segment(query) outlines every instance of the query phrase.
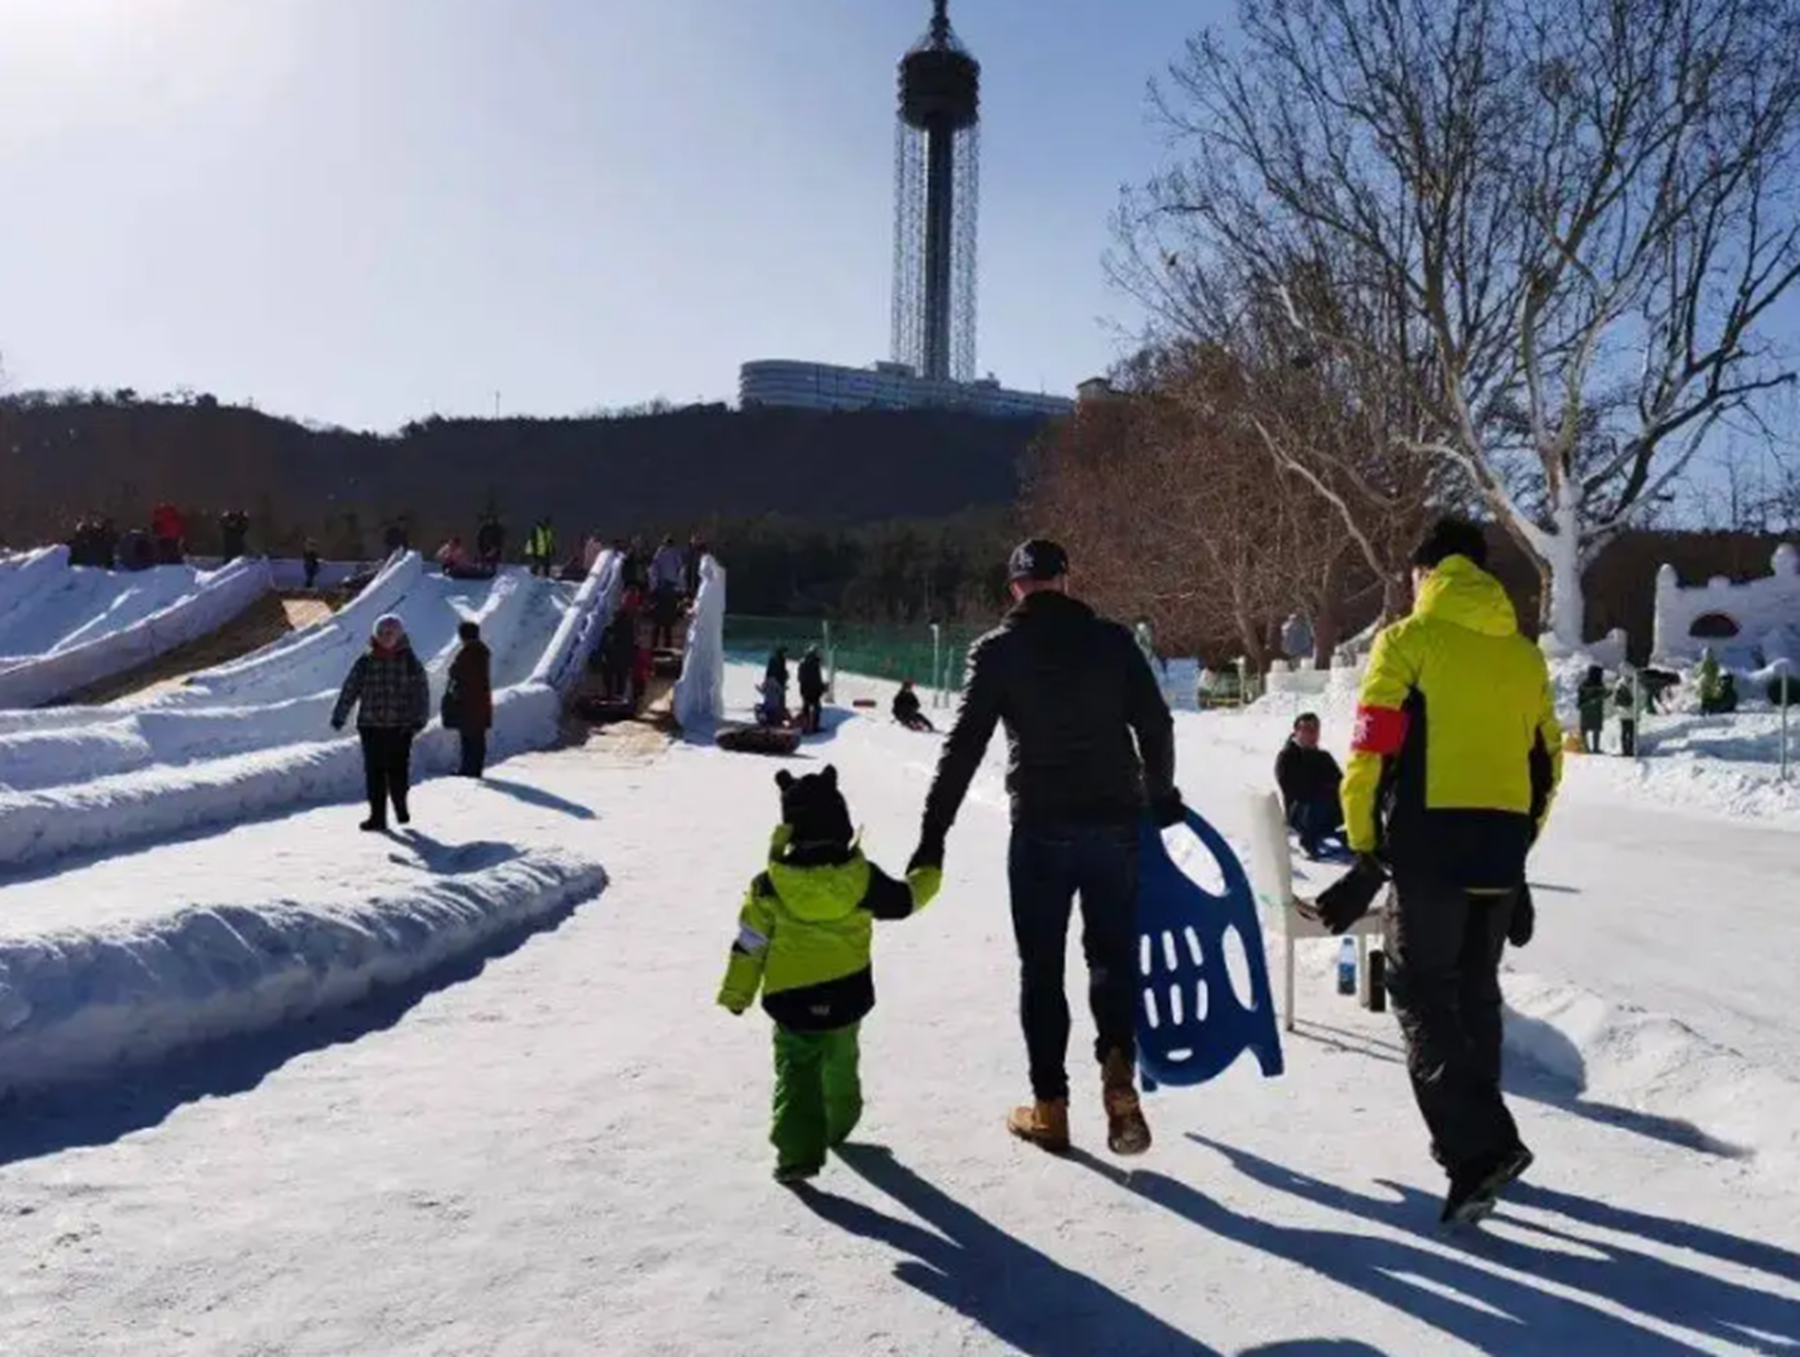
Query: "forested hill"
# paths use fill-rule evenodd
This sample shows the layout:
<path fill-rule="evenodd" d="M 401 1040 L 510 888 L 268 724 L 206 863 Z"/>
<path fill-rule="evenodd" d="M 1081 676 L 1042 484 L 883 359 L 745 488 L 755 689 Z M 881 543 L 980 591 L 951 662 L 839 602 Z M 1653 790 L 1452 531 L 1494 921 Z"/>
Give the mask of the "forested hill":
<path fill-rule="evenodd" d="M 111 515 L 121 527 L 145 521 L 153 504 L 167 498 L 184 508 L 196 525 L 228 507 L 241 507 L 253 518 L 253 540 L 281 550 L 312 534 L 327 551 L 343 550 L 358 536 L 372 547 L 385 519 L 408 513 L 420 542 L 446 531 L 470 531 L 478 511 L 491 503 L 519 533 L 538 513 L 551 513 L 566 535 L 598 526 L 608 533 L 678 530 L 710 518 L 776 514 L 832 526 L 896 518 L 930 518 L 1013 501 L 1020 461 L 1040 427 L 1040 421 L 995 419 L 951 412 L 835 412 L 707 406 L 625 417 L 475 420 L 431 418 L 387 436 L 315 427 L 202 397 L 182 403 L 114 399 L 52 400 L 15 396 L 0 402 L 0 540 L 16 545 L 60 536 L 75 516 L 90 511 Z"/>

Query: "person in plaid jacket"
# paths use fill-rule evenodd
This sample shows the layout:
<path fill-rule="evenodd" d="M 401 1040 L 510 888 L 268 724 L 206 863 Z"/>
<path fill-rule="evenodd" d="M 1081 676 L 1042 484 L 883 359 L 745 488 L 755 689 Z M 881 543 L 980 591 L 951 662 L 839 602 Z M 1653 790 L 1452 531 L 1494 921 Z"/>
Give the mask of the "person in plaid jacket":
<path fill-rule="evenodd" d="M 386 811 L 389 800 L 400 824 L 409 824 L 408 796 L 411 744 L 429 718 L 429 682 L 423 665 L 412 650 L 401 617 L 388 613 L 377 620 L 369 649 L 357 659 L 343 685 L 330 721 L 334 729 L 342 730 L 353 706 L 357 709 L 357 729 L 361 741 L 370 814 L 360 827 L 364 832 L 383 832 L 387 829 Z"/>

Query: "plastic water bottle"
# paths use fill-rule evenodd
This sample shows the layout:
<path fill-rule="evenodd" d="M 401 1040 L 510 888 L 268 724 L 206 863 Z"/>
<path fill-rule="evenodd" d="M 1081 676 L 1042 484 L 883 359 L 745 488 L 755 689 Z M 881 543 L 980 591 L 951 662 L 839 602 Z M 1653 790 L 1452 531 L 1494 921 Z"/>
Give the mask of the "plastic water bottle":
<path fill-rule="evenodd" d="M 1337 990 L 1340 995 L 1354 996 L 1356 992 L 1357 951 L 1354 939 L 1346 935 L 1341 942 L 1337 967 Z"/>

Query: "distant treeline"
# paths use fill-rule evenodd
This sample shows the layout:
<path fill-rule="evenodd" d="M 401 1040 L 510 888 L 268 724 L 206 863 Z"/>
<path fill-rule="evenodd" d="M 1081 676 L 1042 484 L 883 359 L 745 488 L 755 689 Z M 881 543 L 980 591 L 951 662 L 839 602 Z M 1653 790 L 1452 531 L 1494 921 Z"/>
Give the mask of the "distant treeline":
<path fill-rule="evenodd" d="M 935 520 L 899 520 L 848 528 L 824 528 L 781 518 L 710 522 L 703 530 L 708 543 L 728 569 L 727 602 L 734 615 L 827 617 L 869 622 L 916 623 L 935 621 L 985 622 L 997 616 L 1005 603 L 1005 562 L 1015 532 L 1011 509 L 999 508 Z"/>
<path fill-rule="evenodd" d="M 1012 504 L 1020 463 L 1042 421 L 992 418 L 951 411 L 829 412 L 711 405 L 553 419 L 424 419 L 386 435 L 307 425 L 199 394 L 145 401 L 129 390 L 112 393 L 15 394 L 0 398 L 0 542 L 16 547 L 62 539 L 84 513 L 111 517 L 121 529 L 144 523 L 153 505 L 168 499 L 186 513 L 194 552 L 216 548 L 218 514 L 236 507 L 250 515 L 252 548 L 295 553 L 310 536 L 328 556 L 366 556 L 379 549 L 385 525 L 405 515 L 416 545 L 432 545 L 451 533 L 472 534 L 479 513 L 490 509 L 506 520 L 515 549 L 539 514 L 552 514 L 565 546 L 596 529 L 609 536 L 688 532 L 706 521 L 778 518 L 817 524 L 823 532 L 890 520 L 931 520 Z"/>

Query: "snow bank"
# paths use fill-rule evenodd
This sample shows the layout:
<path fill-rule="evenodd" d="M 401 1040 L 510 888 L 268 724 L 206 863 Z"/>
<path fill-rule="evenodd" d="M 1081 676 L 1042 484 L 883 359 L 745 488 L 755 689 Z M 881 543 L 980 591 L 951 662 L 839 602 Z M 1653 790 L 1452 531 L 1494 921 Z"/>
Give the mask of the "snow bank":
<path fill-rule="evenodd" d="M 675 721 L 685 731 L 707 730 L 724 717 L 724 623 L 726 611 L 726 572 L 711 554 L 703 558 L 700 574 L 701 580 L 687 634 L 682 670 L 673 690 L 672 709 Z"/>
<path fill-rule="evenodd" d="M 1755 1154 L 1757 1170 L 1789 1180 L 1800 1163 L 1800 1082 L 1709 1041 L 1675 1018 L 1608 1001 L 1586 990 L 1511 973 L 1504 980 L 1510 1010 L 1506 1026 L 1506 1049 L 1579 1093 L 1583 1100 L 1689 1125 L 1730 1151 Z"/>
<path fill-rule="evenodd" d="M 472 845 L 459 869 L 431 875 L 406 893 L 347 899 L 262 901 L 192 907 L 146 922 L 0 939 L 0 1097 L 148 1060 L 209 1040 L 264 1031 L 355 1002 L 376 988 L 411 981 L 462 955 L 477 952 L 496 938 L 556 915 L 601 891 L 607 878 L 597 862 L 545 848 L 493 863 L 492 846 Z"/>
<path fill-rule="evenodd" d="M 111 629 L 100 628 L 72 644 L 59 646 L 44 654 L 15 661 L 0 659 L 0 707 L 31 708 L 137 667 L 177 647 L 206 636 L 240 615 L 273 587 L 266 562 L 242 558 L 216 572 L 195 577 L 192 589 L 142 617 Z M 177 567 L 162 567 L 160 572 L 187 573 Z M 154 572 L 141 572 L 140 579 Z"/>

